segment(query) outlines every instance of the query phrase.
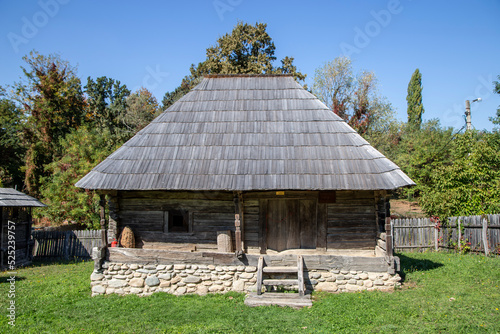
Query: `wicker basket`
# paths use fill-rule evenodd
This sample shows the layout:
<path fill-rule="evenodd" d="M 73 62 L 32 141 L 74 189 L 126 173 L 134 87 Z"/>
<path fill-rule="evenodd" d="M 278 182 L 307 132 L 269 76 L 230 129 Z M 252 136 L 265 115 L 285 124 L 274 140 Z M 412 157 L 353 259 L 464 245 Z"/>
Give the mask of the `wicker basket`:
<path fill-rule="evenodd" d="M 120 243 L 121 246 L 125 248 L 135 248 L 135 239 L 134 234 L 131 228 L 127 226 L 125 226 L 121 234 Z"/>

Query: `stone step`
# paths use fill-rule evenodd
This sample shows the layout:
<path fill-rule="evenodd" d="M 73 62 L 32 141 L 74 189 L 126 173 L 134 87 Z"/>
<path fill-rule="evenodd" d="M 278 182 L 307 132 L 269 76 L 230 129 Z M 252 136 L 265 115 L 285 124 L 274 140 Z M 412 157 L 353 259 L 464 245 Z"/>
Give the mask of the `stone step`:
<path fill-rule="evenodd" d="M 304 307 L 308 307 L 312 306 L 311 296 L 309 295 L 301 296 L 297 293 L 270 293 L 266 292 L 266 293 L 259 295 L 253 293 L 247 296 L 244 303 L 248 306 L 252 307 L 259 306 L 265 306 L 272 305 L 283 306 L 281 307 L 287 306 L 298 309 Z"/>
<path fill-rule="evenodd" d="M 266 273 L 297 273 L 298 271 L 298 267 L 291 267 L 269 266 L 265 266 L 267 267 L 263 267 L 263 272 Z"/>
<path fill-rule="evenodd" d="M 288 286 L 299 285 L 299 280 L 297 279 L 264 279 L 263 281 L 263 285 L 285 286 Z"/>

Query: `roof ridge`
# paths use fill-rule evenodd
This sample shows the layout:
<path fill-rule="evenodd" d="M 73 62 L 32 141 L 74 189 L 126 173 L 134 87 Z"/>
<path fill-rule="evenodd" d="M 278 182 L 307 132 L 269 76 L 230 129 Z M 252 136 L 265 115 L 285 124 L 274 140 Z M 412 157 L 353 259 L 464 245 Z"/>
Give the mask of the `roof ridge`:
<path fill-rule="evenodd" d="M 230 78 L 237 77 L 287 77 L 293 77 L 293 75 L 289 74 L 249 74 L 239 73 L 237 74 L 210 74 L 203 76 L 206 78 L 223 78 L 232 77 Z"/>

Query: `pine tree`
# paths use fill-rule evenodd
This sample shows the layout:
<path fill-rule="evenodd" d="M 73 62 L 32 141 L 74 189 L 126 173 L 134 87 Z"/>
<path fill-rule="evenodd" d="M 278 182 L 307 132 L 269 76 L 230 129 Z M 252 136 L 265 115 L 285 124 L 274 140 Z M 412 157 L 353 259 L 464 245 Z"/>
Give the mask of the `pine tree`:
<path fill-rule="evenodd" d="M 422 85 L 421 81 L 422 77 L 418 67 L 413 74 L 409 83 L 408 87 L 407 104 L 408 124 L 411 128 L 415 129 L 419 129 L 422 122 L 422 115 L 424 112 L 422 101 Z"/>

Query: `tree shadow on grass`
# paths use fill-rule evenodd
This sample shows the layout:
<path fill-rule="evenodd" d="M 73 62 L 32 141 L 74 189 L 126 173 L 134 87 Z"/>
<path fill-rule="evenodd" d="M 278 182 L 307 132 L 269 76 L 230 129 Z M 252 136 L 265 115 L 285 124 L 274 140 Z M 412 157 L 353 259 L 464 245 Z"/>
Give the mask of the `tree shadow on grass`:
<path fill-rule="evenodd" d="M 10 278 L 15 275 L 11 275 L 7 273 L 1 273 L 2 276 L 0 278 L 0 284 L 5 284 L 5 283 L 9 284 L 13 281 L 10 280 Z M 27 278 L 20 276 L 15 276 L 15 282 L 24 280 Z"/>
<path fill-rule="evenodd" d="M 443 266 L 443 263 L 436 262 L 426 259 L 417 259 L 403 255 L 404 254 L 396 254 L 400 259 L 400 271 L 399 273 L 403 281 L 406 277 L 406 273 L 410 273 L 416 271 L 427 271 L 436 269 Z"/>
<path fill-rule="evenodd" d="M 47 258 L 43 259 L 34 259 L 31 264 L 26 267 L 38 267 L 50 265 L 62 265 L 79 263 L 84 262 L 92 261 L 92 259 L 74 258 L 70 259 L 52 258 Z"/>

